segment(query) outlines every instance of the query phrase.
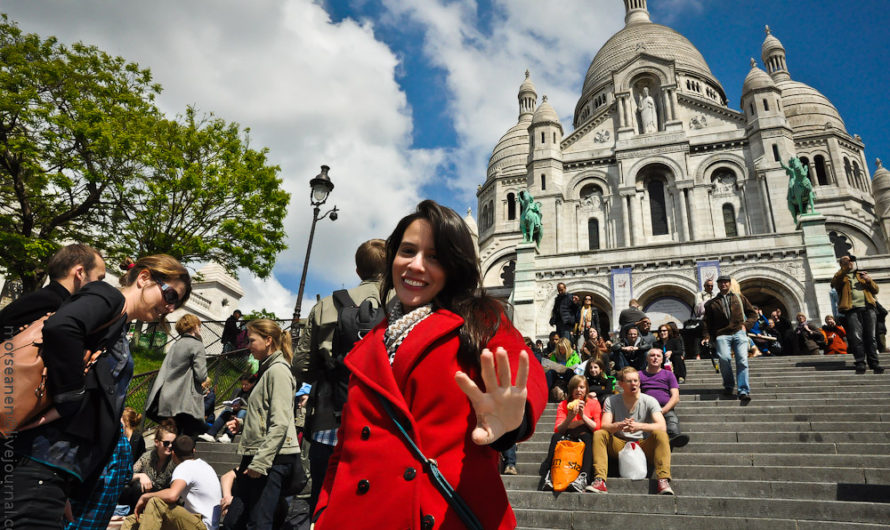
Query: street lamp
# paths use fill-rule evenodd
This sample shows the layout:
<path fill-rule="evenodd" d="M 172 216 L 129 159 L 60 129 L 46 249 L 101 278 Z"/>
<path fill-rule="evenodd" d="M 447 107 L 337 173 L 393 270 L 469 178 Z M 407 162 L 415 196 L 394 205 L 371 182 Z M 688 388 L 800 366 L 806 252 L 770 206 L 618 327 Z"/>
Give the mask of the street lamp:
<path fill-rule="evenodd" d="M 325 203 L 334 186 L 328 174 L 330 167 L 322 164 L 320 173 L 310 181 L 311 193 L 310 198 L 310 202 L 313 207 L 313 216 L 302 273 L 296 304 L 294 310 L 292 324 L 292 333 L 296 339 L 295 331 L 298 329 L 301 310 L 301 306 L 305 285 L 308 267 L 315 229 L 317 221 L 325 218 L 329 216 L 332 221 L 336 221 L 338 214 L 338 210 L 336 206 L 319 216 L 320 210 L 320 206 Z"/>

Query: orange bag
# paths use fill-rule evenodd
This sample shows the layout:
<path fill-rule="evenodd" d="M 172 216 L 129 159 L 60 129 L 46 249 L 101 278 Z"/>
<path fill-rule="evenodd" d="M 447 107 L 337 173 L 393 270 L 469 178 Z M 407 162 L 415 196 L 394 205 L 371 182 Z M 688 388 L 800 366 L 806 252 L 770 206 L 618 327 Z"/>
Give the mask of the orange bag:
<path fill-rule="evenodd" d="M 569 485 L 577 478 L 581 471 L 585 446 L 584 442 L 567 440 L 561 440 L 556 445 L 551 466 L 551 478 L 553 485 L 553 490 L 558 492 L 565 491 Z"/>

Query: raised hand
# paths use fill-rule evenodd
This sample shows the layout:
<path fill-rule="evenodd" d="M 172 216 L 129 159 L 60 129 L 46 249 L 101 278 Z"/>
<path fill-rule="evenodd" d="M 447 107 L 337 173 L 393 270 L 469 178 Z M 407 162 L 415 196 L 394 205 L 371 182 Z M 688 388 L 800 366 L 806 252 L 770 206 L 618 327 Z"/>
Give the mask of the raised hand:
<path fill-rule="evenodd" d="M 527 397 L 527 382 L 529 371 L 529 356 L 524 350 L 520 352 L 515 385 L 511 385 L 511 372 L 507 352 L 500 346 L 493 355 L 486 347 L 480 355 L 481 375 L 486 391 L 482 391 L 468 375 L 461 371 L 456 372 L 455 379 L 460 388 L 470 399 L 478 422 L 472 433 L 472 440 L 478 445 L 486 445 L 495 441 L 503 435 L 519 427 L 523 419 Z"/>

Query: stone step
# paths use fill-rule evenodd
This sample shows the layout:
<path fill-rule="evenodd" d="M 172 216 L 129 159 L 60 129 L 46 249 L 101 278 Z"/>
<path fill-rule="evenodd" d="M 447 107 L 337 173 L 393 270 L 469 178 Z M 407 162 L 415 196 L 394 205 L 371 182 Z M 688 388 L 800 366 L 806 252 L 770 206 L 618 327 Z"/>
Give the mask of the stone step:
<path fill-rule="evenodd" d="M 885 529 L 887 525 L 832 521 L 828 522 L 803 519 L 754 518 L 742 517 L 726 517 L 715 515 L 700 516 L 696 515 L 640 514 L 610 513 L 606 516 L 600 512 L 569 512 L 554 510 L 530 510 L 513 508 L 520 527 L 516 530 L 534 530 L 538 528 L 545 528 L 555 530 L 566 530 L 596 528 L 602 527 L 605 516 L 610 528 L 653 528 L 668 530 L 712 530 L 716 528 L 723 530 L 751 530 L 759 528 L 773 530 L 858 530 Z"/>
<path fill-rule="evenodd" d="M 678 414 L 682 425 L 688 425 L 695 423 L 712 423 L 717 419 L 731 424 L 744 423 L 777 423 L 824 422 L 842 417 L 846 423 L 854 422 L 873 423 L 890 422 L 890 415 L 890 411 L 882 413 L 875 412 L 871 413 L 864 412 L 849 413 L 842 416 L 828 412 L 804 412 L 800 413 L 782 412 L 772 412 L 763 410 L 742 408 L 741 410 L 730 409 L 705 413 L 684 411 Z M 545 415 L 539 419 L 538 425 L 549 426 L 555 425 L 556 416 Z M 740 427 L 737 430 L 748 430 Z M 889 427 L 890 423 L 885 423 Z"/>
<path fill-rule="evenodd" d="M 760 432 L 714 432 L 708 431 L 702 432 L 686 431 L 690 436 L 694 436 L 694 441 L 700 443 L 723 442 L 759 442 L 768 443 L 805 442 L 821 442 L 890 443 L 890 428 L 883 432 L 780 432 L 772 430 Z M 553 432 L 538 431 L 528 440 L 519 445 L 520 450 L 524 450 L 529 443 L 544 443 L 545 450 Z"/>
<path fill-rule="evenodd" d="M 705 465 L 746 466 L 804 466 L 811 465 L 816 461 L 823 467 L 865 467 L 877 469 L 890 469 L 890 455 L 830 454 L 780 454 L 740 453 L 725 454 L 715 453 L 690 453 L 674 452 L 671 457 L 672 465 Z M 539 464 L 544 457 L 544 453 L 537 453 L 517 452 L 517 462 L 525 464 Z"/>
<path fill-rule="evenodd" d="M 794 442 L 772 443 L 763 441 L 745 442 L 703 442 L 694 438 L 687 446 L 673 449 L 674 454 L 689 453 L 702 453 L 709 452 L 738 454 L 739 453 L 782 454 L 849 454 L 882 455 L 890 454 L 890 443 L 838 442 Z M 522 451 L 538 455 L 544 459 L 550 442 L 527 442 L 522 444 Z"/>
<path fill-rule="evenodd" d="M 675 496 L 612 493 L 602 494 L 566 492 L 561 494 L 550 492 L 524 491 L 511 491 L 508 496 L 514 509 L 545 510 L 554 510 L 566 513 L 582 512 L 591 517 L 598 511 L 600 525 L 603 520 L 603 512 L 614 513 L 668 514 L 708 516 L 714 514 L 726 517 L 769 518 L 794 519 L 803 515 L 814 520 L 856 522 L 875 524 L 886 524 L 890 519 L 890 503 L 880 503 L 818 500 L 749 498 L 745 497 L 686 496 L 678 488 Z M 520 524 L 543 526 L 537 521 L 524 520 Z M 576 518 L 571 523 L 580 528 L 579 522 Z"/>
<path fill-rule="evenodd" d="M 819 482 L 744 480 L 735 480 L 678 478 L 672 484 L 676 494 L 688 497 L 734 497 L 753 498 L 872 502 L 890 502 L 890 484 L 860 484 L 829 482 Z M 615 477 L 607 480 L 609 493 L 635 494 L 656 493 L 657 480 L 632 480 Z M 541 479 L 538 475 L 502 476 L 507 491 L 528 491 L 537 490 Z"/>
<path fill-rule="evenodd" d="M 845 417 L 852 414 L 864 414 L 877 415 L 890 413 L 886 404 L 880 405 L 808 405 L 795 407 L 778 404 L 766 404 L 753 401 L 745 407 L 688 406 L 682 401 L 677 406 L 677 411 L 682 420 L 688 417 L 699 416 L 718 416 L 728 418 L 734 418 L 738 416 L 791 414 L 829 414 L 833 413 L 838 417 Z M 548 412 L 542 415 L 539 421 L 555 422 L 557 414 Z"/>

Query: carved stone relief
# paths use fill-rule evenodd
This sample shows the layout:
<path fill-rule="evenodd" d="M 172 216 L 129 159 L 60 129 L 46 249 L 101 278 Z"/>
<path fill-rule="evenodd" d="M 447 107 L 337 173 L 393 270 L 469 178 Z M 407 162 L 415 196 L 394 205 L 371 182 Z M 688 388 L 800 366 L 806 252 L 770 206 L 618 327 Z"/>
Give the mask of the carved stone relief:
<path fill-rule="evenodd" d="M 702 129 L 708 126 L 707 117 L 704 115 L 698 115 L 691 118 L 690 123 L 690 127 L 693 129 Z"/>
<path fill-rule="evenodd" d="M 594 143 L 605 143 L 609 141 L 611 136 L 609 130 L 604 130 L 606 131 L 601 131 L 597 132 L 594 136 Z"/>

